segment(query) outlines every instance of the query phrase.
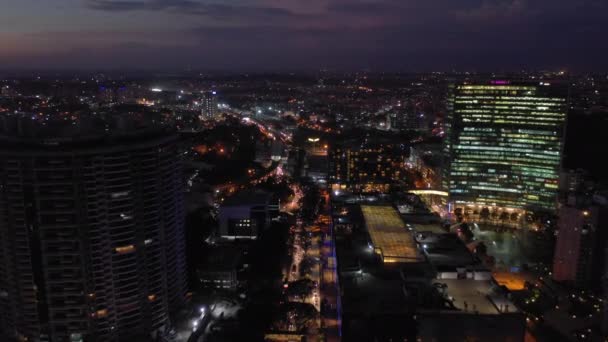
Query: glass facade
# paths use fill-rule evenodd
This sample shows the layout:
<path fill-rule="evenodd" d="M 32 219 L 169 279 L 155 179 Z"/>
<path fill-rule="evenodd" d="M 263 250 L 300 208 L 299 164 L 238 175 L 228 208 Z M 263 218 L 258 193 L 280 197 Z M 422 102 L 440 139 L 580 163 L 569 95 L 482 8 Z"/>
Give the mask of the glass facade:
<path fill-rule="evenodd" d="M 567 88 L 546 83 L 516 84 L 505 81 L 494 81 L 488 84 L 462 84 L 450 86 L 445 151 L 448 158 L 443 187 L 450 192 L 450 201 L 457 207 L 467 205 L 493 206 L 534 211 L 539 210 L 555 211 L 567 105 Z"/>

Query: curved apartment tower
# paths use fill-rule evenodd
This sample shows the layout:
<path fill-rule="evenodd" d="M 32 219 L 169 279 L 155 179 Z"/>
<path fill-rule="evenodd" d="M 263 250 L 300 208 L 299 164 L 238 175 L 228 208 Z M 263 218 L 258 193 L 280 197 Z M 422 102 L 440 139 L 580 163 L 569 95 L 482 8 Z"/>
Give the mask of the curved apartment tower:
<path fill-rule="evenodd" d="M 108 341 L 122 340 L 135 335 L 153 335 L 165 329 L 170 322 L 170 314 L 182 305 L 186 294 L 182 174 L 177 138 L 158 129 L 143 128 L 109 130 L 106 125 L 100 128 L 68 130 L 56 135 L 24 129 L 20 123 L 0 138 L 0 334 L 30 341 Z"/>
<path fill-rule="evenodd" d="M 445 170 L 449 173 L 444 176 L 444 188 L 449 191 L 450 202 L 454 207 L 472 211 L 480 207 L 493 207 L 497 210 L 522 211 L 555 211 L 557 203 L 557 193 L 567 107 L 567 86 L 553 85 L 547 82 L 521 83 L 506 81 L 492 81 L 487 83 L 458 84 L 451 87 L 448 105 L 448 116 L 446 124 L 446 156 L 448 160 Z"/>

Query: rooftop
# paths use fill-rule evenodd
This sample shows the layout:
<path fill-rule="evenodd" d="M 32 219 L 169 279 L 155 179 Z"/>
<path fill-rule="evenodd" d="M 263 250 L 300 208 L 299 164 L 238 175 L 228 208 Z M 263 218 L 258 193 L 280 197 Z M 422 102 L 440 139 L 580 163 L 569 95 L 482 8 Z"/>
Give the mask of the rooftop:
<path fill-rule="evenodd" d="M 55 118 L 47 121 L 40 118 L 35 115 L 30 116 L 23 113 L 0 118 L 0 148 L 10 151 L 17 148 L 21 151 L 32 149 L 39 151 L 57 151 L 61 152 L 67 149 L 82 150 L 91 148 L 98 149 L 108 148 L 117 144 L 134 146 L 135 144 L 162 138 L 177 138 L 161 126 L 144 119 L 139 120 L 127 114 L 120 116 L 87 117 L 74 121 Z"/>
<path fill-rule="evenodd" d="M 443 231 L 437 232 L 427 230 L 418 231 L 418 227 L 416 227 L 415 239 L 423 248 L 430 262 L 435 266 L 437 270 L 447 270 L 462 267 L 473 266 L 479 263 L 473 256 L 461 239 L 455 234 Z"/>
<path fill-rule="evenodd" d="M 434 224 L 409 223 L 410 222 L 407 223 L 408 227 L 413 226 L 414 230 L 418 233 L 429 232 L 427 233 L 439 234 L 443 234 L 448 233 L 448 230 L 443 228 L 441 225 L 433 223 Z"/>
<path fill-rule="evenodd" d="M 260 190 L 247 190 L 239 192 L 232 196 L 228 198 L 222 203 L 222 207 L 230 206 L 253 205 L 265 205 L 269 203 L 271 199 L 272 195 L 267 192 Z"/>
<path fill-rule="evenodd" d="M 242 252 L 236 248 L 229 246 L 221 246 L 211 250 L 205 261 L 201 266 L 201 271 L 206 272 L 220 272 L 235 271 L 240 261 Z"/>
<path fill-rule="evenodd" d="M 397 211 L 391 206 L 375 206 L 363 205 L 361 208 L 369 234 L 371 238 L 374 250 L 381 255 L 384 263 L 395 262 L 403 263 L 412 262 L 422 262 L 423 258 L 417 247 L 416 243 L 411 233 L 406 228 Z"/>
<path fill-rule="evenodd" d="M 517 312 L 516 308 L 504 295 L 500 294 L 496 286 L 490 281 L 467 279 L 441 279 L 436 281 L 447 285 L 447 294 L 454 299 L 453 302 L 454 306 L 464 312 L 484 314 L 499 314 L 507 312 Z"/>

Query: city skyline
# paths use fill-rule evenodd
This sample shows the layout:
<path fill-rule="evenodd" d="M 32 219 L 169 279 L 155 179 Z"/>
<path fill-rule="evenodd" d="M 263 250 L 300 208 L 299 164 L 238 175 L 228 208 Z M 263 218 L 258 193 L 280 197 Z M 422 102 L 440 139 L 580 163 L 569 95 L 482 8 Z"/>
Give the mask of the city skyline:
<path fill-rule="evenodd" d="M 217 76 L 197 73 L 90 73 L 35 73 L 0 77 L 0 202 L 5 204 L 0 213 L 0 340 L 59 341 L 145 341 L 166 342 L 211 341 L 283 341 L 285 337 L 315 341 L 477 340 L 482 341 L 595 341 L 608 332 L 606 239 L 608 212 L 608 173 L 601 158 L 592 158 L 589 152 L 601 149 L 608 123 L 608 79 L 605 74 L 582 75 L 561 71 L 514 73 L 510 75 L 459 73 L 403 73 L 237 74 Z"/>
<path fill-rule="evenodd" d="M 149 69 L 182 70 L 188 68 L 202 68 L 224 70 L 302 70 L 324 68 L 343 70 L 371 69 L 376 70 L 443 70 L 458 69 L 485 70 L 518 70 L 524 68 L 548 68 L 586 71 L 606 69 L 608 63 L 603 56 L 608 52 L 601 42 L 607 31 L 608 3 L 590 0 L 578 1 L 472 0 L 455 2 L 446 0 L 374 1 L 317 0 L 308 2 L 270 0 L 218 2 L 190 0 L 63 0 L 48 2 L 26 0 L 6 3 L 0 14 L 0 62 L 4 68 L 37 69 Z"/>

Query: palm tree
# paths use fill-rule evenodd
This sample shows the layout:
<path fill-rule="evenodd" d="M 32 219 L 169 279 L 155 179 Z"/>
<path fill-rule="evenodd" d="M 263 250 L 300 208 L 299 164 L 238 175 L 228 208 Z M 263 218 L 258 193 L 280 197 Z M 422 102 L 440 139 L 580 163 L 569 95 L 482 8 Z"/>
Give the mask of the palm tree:
<path fill-rule="evenodd" d="M 483 207 L 480 213 L 480 218 L 484 220 L 487 220 L 490 216 L 490 211 L 488 207 Z"/>
<path fill-rule="evenodd" d="M 504 223 L 505 221 L 509 219 L 509 215 L 506 211 L 502 211 L 504 212 L 501 212 L 500 216 L 500 220 Z"/>

